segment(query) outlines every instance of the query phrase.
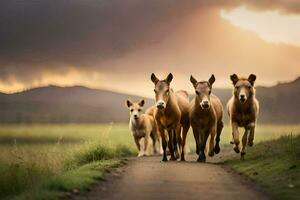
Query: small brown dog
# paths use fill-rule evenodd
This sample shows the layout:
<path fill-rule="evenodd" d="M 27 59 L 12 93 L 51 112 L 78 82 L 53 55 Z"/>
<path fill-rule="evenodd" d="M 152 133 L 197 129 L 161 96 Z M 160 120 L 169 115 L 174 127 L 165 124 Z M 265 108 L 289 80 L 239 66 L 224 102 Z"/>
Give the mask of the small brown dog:
<path fill-rule="evenodd" d="M 243 127 L 245 130 L 242 140 L 242 144 L 241 159 L 244 159 L 244 155 L 246 154 L 246 148 L 247 142 L 250 147 L 253 145 L 255 126 L 259 110 L 259 103 L 255 96 L 255 92 L 254 83 L 256 79 L 256 75 L 252 74 L 247 78 L 239 78 L 236 74 L 232 74 L 230 78 L 234 86 L 233 95 L 229 101 L 228 100 L 227 108 L 231 123 L 233 139 L 232 144 L 236 144 L 233 149 L 237 153 L 241 152 L 240 151 L 239 143 L 240 144 L 238 127 Z M 249 137 L 248 134 L 249 130 L 250 132 Z"/>
<path fill-rule="evenodd" d="M 213 157 L 215 152 L 217 155 L 220 151 L 220 145 L 219 147 L 220 137 L 223 126 L 222 118 L 223 114 L 223 109 L 222 104 L 218 97 L 212 94 L 211 95 L 212 86 L 215 81 L 214 75 L 212 75 L 208 81 L 203 81 L 199 82 L 191 75 L 190 80 L 194 87 L 196 95 L 190 105 L 190 120 L 196 144 L 196 151 L 199 156 L 197 162 L 205 162 L 206 158 L 205 153 L 205 149 L 208 137 L 210 134 L 210 139 L 208 155 Z M 214 140 L 216 136 L 216 143 L 214 146 Z"/>
<path fill-rule="evenodd" d="M 147 155 L 151 155 L 152 153 L 149 148 L 149 144 L 150 136 L 152 139 L 153 149 L 154 153 L 160 152 L 159 147 L 160 142 L 159 137 L 159 135 L 157 131 L 157 126 L 155 121 L 154 116 L 155 111 L 152 109 L 156 109 L 151 107 L 145 112 L 147 113 L 143 113 L 143 107 L 145 103 L 144 99 L 137 103 L 133 103 L 132 101 L 128 100 L 127 99 L 126 104 L 127 106 L 130 111 L 130 115 L 129 128 L 131 131 L 135 141 L 137 147 L 139 152 L 138 157 Z M 141 148 L 141 140 L 144 139 L 144 142 Z"/>

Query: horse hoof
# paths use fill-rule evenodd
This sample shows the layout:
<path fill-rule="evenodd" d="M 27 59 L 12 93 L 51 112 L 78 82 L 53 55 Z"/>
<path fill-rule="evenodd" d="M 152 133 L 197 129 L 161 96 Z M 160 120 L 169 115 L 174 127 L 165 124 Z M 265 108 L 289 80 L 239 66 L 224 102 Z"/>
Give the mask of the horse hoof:
<path fill-rule="evenodd" d="M 254 145 L 253 141 L 248 141 L 248 146 L 252 147 Z"/>
<path fill-rule="evenodd" d="M 214 155 L 214 151 L 211 151 L 211 153 L 210 151 L 208 155 L 211 157 L 215 156 Z"/>
<path fill-rule="evenodd" d="M 176 161 L 178 159 L 176 157 L 172 157 L 171 156 L 170 161 Z"/>
<path fill-rule="evenodd" d="M 236 145 L 233 149 L 236 153 L 240 153 L 239 147 L 237 146 Z"/>
<path fill-rule="evenodd" d="M 214 148 L 214 151 L 216 154 L 220 153 L 220 146 L 219 148 L 218 146 Z"/>
<path fill-rule="evenodd" d="M 231 139 L 230 144 L 234 144 L 234 141 L 232 140 Z"/>
<path fill-rule="evenodd" d="M 168 161 L 167 157 L 163 157 L 162 162 L 167 162 Z"/>
<path fill-rule="evenodd" d="M 241 152 L 241 160 L 244 161 L 245 159 L 245 155 L 246 153 L 245 152 Z"/>
<path fill-rule="evenodd" d="M 197 160 L 197 162 L 203 162 L 203 163 L 207 160 L 204 158 L 200 158 L 200 156 Z"/>

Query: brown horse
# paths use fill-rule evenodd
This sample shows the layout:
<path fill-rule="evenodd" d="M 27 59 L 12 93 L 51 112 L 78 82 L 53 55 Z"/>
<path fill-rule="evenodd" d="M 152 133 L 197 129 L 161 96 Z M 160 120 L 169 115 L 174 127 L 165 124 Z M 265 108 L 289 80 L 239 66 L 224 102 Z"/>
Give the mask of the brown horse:
<path fill-rule="evenodd" d="M 190 125 L 189 120 L 189 116 L 188 112 L 189 108 L 189 102 L 188 95 L 186 91 L 179 91 L 175 93 L 170 87 L 170 84 L 174 76 L 170 73 L 165 80 L 159 80 L 152 72 L 151 79 L 155 86 L 155 90 L 154 88 L 157 112 L 155 116 L 157 123 L 158 127 L 162 137 L 163 157 L 162 161 L 167 161 L 167 155 L 166 151 L 167 145 L 167 139 L 168 141 L 168 145 L 171 157 L 170 160 L 177 160 L 178 157 L 174 155 L 178 151 L 177 144 L 179 144 L 179 148 L 181 152 L 181 161 L 185 161 L 185 146 L 187 133 Z M 181 128 L 182 130 L 182 138 L 181 135 Z M 167 131 L 168 135 L 165 135 Z"/>
<path fill-rule="evenodd" d="M 193 131 L 194 136 L 196 143 L 196 151 L 199 156 L 197 162 L 205 162 L 206 158 L 205 153 L 205 149 L 208 137 L 210 135 L 209 153 L 208 154 L 209 156 L 213 156 L 215 152 L 217 155 L 220 151 L 220 147 L 219 145 L 221 132 L 223 127 L 222 117 L 223 115 L 223 107 L 221 101 L 215 95 L 211 94 L 212 86 L 215 81 L 214 75 L 212 75 L 208 81 L 203 81 L 199 82 L 191 75 L 190 80 L 193 85 L 195 89 L 196 96 L 191 103 L 190 108 L 190 120 Z M 214 147 L 214 139 L 216 135 L 216 143 Z"/>
<path fill-rule="evenodd" d="M 249 147 L 253 146 L 255 126 L 259 110 L 259 103 L 255 96 L 255 92 L 254 83 L 256 79 L 256 75 L 252 74 L 247 78 L 239 78 L 236 74 L 232 74 L 230 78 L 234 86 L 233 95 L 227 104 L 227 108 L 229 116 L 231 121 L 233 140 L 231 143 L 236 145 L 234 147 L 234 152 L 239 153 L 240 151 L 239 143 L 240 144 L 238 127 L 243 127 L 245 130 L 242 140 L 242 144 L 241 159 L 244 159 L 246 152 L 246 145 L 248 140 Z M 248 134 L 249 130 L 250 132 L 249 137 Z"/>

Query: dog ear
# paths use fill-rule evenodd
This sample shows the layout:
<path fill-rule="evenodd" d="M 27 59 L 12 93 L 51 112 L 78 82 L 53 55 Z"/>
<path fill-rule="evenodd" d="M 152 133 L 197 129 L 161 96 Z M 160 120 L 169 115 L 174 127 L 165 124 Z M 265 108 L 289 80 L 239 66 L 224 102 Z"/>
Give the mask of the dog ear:
<path fill-rule="evenodd" d="M 154 84 L 156 84 L 159 80 L 155 75 L 153 72 L 151 75 L 151 79 Z"/>
<path fill-rule="evenodd" d="M 210 86 L 211 88 L 216 79 L 215 78 L 214 74 L 212 74 L 208 81 L 210 84 Z"/>
<path fill-rule="evenodd" d="M 194 88 L 196 88 L 198 82 L 191 74 L 190 78 L 190 82 L 193 84 Z"/>
<path fill-rule="evenodd" d="M 128 108 L 133 105 L 132 101 L 128 99 L 126 100 L 126 104 Z"/>
<path fill-rule="evenodd" d="M 138 105 L 142 107 L 144 106 L 145 102 L 145 100 L 143 99 L 139 101 Z"/>
<path fill-rule="evenodd" d="M 248 78 L 248 80 L 251 84 L 253 86 L 256 79 L 256 75 L 252 74 L 250 74 Z"/>
<path fill-rule="evenodd" d="M 237 75 L 235 74 L 234 74 L 230 76 L 230 78 L 234 85 L 238 82 L 239 79 Z"/>
<path fill-rule="evenodd" d="M 169 73 L 169 74 L 165 80 L 168 84 L 172 81 L 173 77 L 172 73 Z"/>

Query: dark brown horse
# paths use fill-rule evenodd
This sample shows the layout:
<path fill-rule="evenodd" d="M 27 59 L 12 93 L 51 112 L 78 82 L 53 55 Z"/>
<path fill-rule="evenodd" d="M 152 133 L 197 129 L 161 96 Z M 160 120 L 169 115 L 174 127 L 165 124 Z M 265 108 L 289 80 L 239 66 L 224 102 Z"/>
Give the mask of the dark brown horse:
<path fill-rule="evenodd" d="M 197 162 L 205 162 L 206 158 L 205 153 L 205 149 L 208 137 L 210 135 L 210 139 L 208 155 L 211 156 L 220 152 L 220 147 L 219 145 L 221 132 L 223 127 L 222 117 L 223 115 L 223 109 L 221 101 L 215 95 L 211 94 L 212 86 L 215 81 L 216 80 L 213 74 L 208 81 L 204 81 L 198 82 L 192 75 L 190 79 L 192 83 L 195 90 L 196 95 L 190 106 L 190 119 L 193 132 L 196 143 L 196 151 L 199 156 Z M 216 136 L 216 143 L 214 146 L 214 140 Z"/>

